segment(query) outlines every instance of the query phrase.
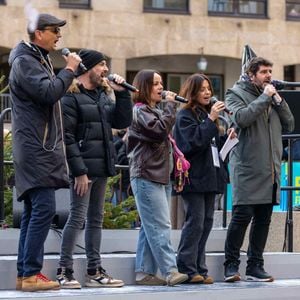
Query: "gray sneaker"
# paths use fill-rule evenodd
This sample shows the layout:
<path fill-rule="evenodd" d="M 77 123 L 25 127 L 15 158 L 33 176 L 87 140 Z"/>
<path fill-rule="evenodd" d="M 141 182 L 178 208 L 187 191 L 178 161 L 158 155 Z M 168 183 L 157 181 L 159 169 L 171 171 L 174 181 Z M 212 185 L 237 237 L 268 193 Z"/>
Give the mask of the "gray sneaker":
<path fill-rule="evenodd" d="M 124 286 L 124 282 L 122 280 L 111 278 L 113 277 L 109 276 L 103 268 L 99 268 L 99 270 L 97 270 L 95 275 L 91 275 L 87 274 L 86 277 L 85 286 L 87 287 L 102 288 L 100 287 L 109 288 L 120 287 Z"/>
<path fill-rule="evenodd" d="M 57 274 L 56 279 L 59 284 L 61 289 L 81 289 L 81 284 L 74 278 L 73 274 L 73 270 L 68 268 L 63 268 L 63 267 L 57 269 Z"/>
<path fill-rule="evenodd" d="M 174 286 L 174 285 L 182 283 L 187 280 L 188 280 L 188 275 L 186 274 L 181 273 L 177 271 L 173 271 L 168 275 L 166 280 L 168 285 L 170 286 Z"/>

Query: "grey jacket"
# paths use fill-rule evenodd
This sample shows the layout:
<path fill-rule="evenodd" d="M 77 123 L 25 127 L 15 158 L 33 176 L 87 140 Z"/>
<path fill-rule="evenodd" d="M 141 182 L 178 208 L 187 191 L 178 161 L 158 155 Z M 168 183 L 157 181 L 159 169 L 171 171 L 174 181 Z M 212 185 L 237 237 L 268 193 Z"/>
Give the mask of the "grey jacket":
<path fill-rule="evenodd" d="M 231 119 L 238 130 L 238 136 L 239 142 L 235 148 L 231 151 L 229 163 L 230 169 L 230 177 L 233 193 L 233 205 L 262 204 L 267 204 L 269 203 L 278 204 L 280 199 L 280 180 L 282 149 L 282 132 L 291 132 L 294 128 L 294 118 L 287 103 L 283 100 L 280 106 L 275 106 L 272 102 L 272 98 L 264 94 L 254 86 L 251 82 L 245 81 L 238 81 L 233 87 L 227 91 L 225 100 L 227 108 L 233 112 Z"/>

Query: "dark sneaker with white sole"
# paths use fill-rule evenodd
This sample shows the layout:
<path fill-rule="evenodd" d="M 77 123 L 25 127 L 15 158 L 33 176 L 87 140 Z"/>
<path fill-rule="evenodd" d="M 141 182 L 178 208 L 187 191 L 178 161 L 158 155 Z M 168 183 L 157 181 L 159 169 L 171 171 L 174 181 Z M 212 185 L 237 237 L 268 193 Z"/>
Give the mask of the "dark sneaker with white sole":
<path fill-rule="evenodd" d="M 225 264 L 224 277 L 224 281 L 227 282 L 231 282 L 240 281 L 241 279 L 241 278 L 240 274 L 238 270 L 239 270 L 239 264 L 237 263 L 232 262 L 226 265 Z"/>
<path fill-rule="evenodd" d="M 259 264 L 255 265 L 252 265 L 247 267 L 246 272 L 246 279 L 247 281 L 262 282 L 270 282 L 274 281 L 274 278 L 269 274 L 265 271 L 263 265 Z"/>

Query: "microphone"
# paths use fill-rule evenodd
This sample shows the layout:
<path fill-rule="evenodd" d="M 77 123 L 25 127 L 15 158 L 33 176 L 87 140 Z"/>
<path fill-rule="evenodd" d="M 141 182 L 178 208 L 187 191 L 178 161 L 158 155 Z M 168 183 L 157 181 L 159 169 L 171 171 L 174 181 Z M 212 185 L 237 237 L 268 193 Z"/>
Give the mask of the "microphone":
<path fill-rule="evenodd" d="M 218 101 L 220 101 L 214 96 L 210 98 L 210 103 L 213 105 L 214 104 Z M 231 115 L 234 113 L 230 111 L 225 107 L 224 112 L 225 112 L 230 115 Z"/>
<path fill-rule="evenodd" d="M 113 82 L 118 85 L 119 85 L 132 92 L 139 92 L 139 90 L 135 87 L 126 82 L 120 83 L 118 83 L 115 81 L 114 74 L 109 74 L 107 78 L 108 80 Z"/>
<path fill-rule="evenodd" d="M 175 98 L 176 101 L 183 103 L 188 103 L 188 100 L 185 98 L 178 95 L 176 95 Z M 161 95 L 163 100 L 164 99 L 166 98 L 166 93 L 168 92 L 164 90 L 165 91 L 162 91 Z"/>
<path fill-rule="evenodd" d="M 271 83 L 276 89 L 277 90 L 281 90 L 287 87 L 300 87 L 300 82 L 290 82 L 278 80 L 272 80 Z"/>
<path fill-rule="evenodd" d="M 63 48 L 62 51 L 62 55 L 67 56 L 71 53 L 69 49 L 67 48 Z M 81 62 L 80 61 L 79 65 L 82 70 L 82 71 L 86 72 L 87 70 L 86 66 Z"/>

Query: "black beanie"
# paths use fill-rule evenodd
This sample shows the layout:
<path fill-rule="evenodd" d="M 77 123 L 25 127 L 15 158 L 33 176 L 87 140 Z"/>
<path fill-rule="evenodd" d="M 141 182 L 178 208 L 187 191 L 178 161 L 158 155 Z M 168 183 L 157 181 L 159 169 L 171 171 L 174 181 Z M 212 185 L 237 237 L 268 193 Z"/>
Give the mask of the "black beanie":
<path fill-rule="evenodd" d="M 101 52 L 99 52 L 94 50 L 86 49 L 81 49 L 78 54 L 82 60 L 82 64 L 89 70 L 99 63 L 100 62 L 107 59 L 106 58 Z M 85 72 L 79 67 L 76 73 L 78 73 L 75 75 L 79 76 L 83 74 Z"/>

